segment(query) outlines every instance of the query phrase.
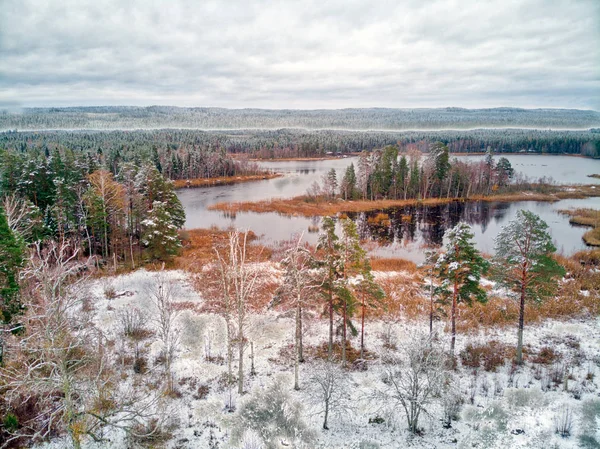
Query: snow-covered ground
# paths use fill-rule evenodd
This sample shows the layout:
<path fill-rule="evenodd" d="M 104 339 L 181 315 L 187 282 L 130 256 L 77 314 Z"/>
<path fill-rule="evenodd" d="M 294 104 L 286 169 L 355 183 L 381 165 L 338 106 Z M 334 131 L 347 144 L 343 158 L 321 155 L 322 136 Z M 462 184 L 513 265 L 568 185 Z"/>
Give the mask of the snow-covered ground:
<path fill-rule="evenodd" d="M 247 434 L 246 443 L 231 444 L 232 429 L 239 425 L 238 412 L 226 412 L 226 404 L 232 400 L 237 409 L 278 380 L 288 387 L 286 403 L 301 405 L 301 416 L 315 436 L 307 448 L 398 448 L 402 447 L 445 448 L 564 448 L 593 447 L 593 439 L 580 439 L 583 434 L 600 439 L 600 320 L 576 321 L 549 321 L 525 327 L 525 344 L 531 360 L 543 347 L 550 347 L 559 354 L 559 359 L 546 365 L 529 361 L 522 368 L 515 368 L 508 360 L 493 372 L 459 365 L 453 375 L 452 392 L 463 401 L 457 419 L 446 429 L 442 424 L 442 398 L 434 398 L 428 414 L 421 416 L 422 436 L 411 436 L 408 432 L 403 408 L 376 396 L 385 386 L 381 380 L 385 368 L 380 357 L 392 351 L 391 347 L 409 343 L 416 333 L 429 331 L 426 319 L 419 323 L 402 319 L 369 321 L 366 326 L 366 346 L 374 356 L 366 371 L 350 371 L 347 385 L 348 401 L 330 415 L 329 430 L 322 430 L 322 418 L 314 387 L 309 380 L 317 361 L 309 355 L 300 367 L 300 391 L 293 390 L 293 365 L 289 356 L 293 343 L 294 321 L 291 315 L 274 311 L 252 316 L 247 336 L 254 345 L 256 375 L 250 376 L 250 349 L 246 349 L 246 393 L 241 397 L 229 392 L 222 381 L 227 371 L 225 322 L 221 316 L 202 312 L 203 298 L 194 289 L 183 271 L 150 272 L 139 270 L 129 274 L 96 280 L 90 285 L 96 325 L 114 342 L 114 351 L 122 350 L 124 338 L 120 330 L 120 317 L 124 311 L 138 309 L 150 320 L 155 311 L 150 297 L 159 276 L 173 284 L 173 296 L 181 306 L 177 320 L 180 342 L 173 368 L 176 388 L 181 396 L 171 398 L 164 412 L 169 414 L 172 436 L 164 445 L 170 448 L 258 448 L 263 446 L 251 444 L 251 435 Z M 516 343 L 516 322 L 514 328 L 485 330 L 457 337 L 457 355 L 469 344 L 484 344 L 493 340 L 512 346 Z M 154 364 L 161 347 L 156 336 L 151 336 L 141 342 L 148 361 L 148 373 L 136 375 L 130 366 L 122 382 L 144 380 L 148 384 L 162 376 L 162 367 Z M 327 340 L 327 322 L 321 319 L 306 320 L 304 340 L 306 353 Z M 85 449 L 129 447 L 121 430 L 107 429 L 105 435 L 110 440 L 100 443 L 86 442 Z M 568 416 L 572 416 L 570 435 L 562 437 L 555 432 L 558 422 Z M 48 449 L 68 447 L 66 440 L 58 439 L 38 447 Z M 591 422 L 585 413 L 594 403 L 599 413 Z M 109 300 L 104 293 L 112 288 L 116 291 L 118 297 Z M 289 442 L 284 439 L 273 447 L 291 447 Z M 359 347 L 359 337 L 352 337 L 352 346 Z M 442 324 L 436 323 L 437 331 L 443 333 Z M 392 275 L 380 274 L 381 279 Z"/>

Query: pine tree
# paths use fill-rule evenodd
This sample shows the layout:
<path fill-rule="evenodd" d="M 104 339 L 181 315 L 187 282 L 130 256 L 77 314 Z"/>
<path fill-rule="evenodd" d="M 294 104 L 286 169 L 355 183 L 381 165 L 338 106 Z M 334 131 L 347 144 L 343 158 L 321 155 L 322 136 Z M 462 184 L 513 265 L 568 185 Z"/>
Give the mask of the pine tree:
<path fill-rule="evenodd" d="M 334 301 L 336 298 L 338 281 L 341 277 L 342 266 L 341 255 L 341 246 L 338 237 L 335 232 L 335 223 L 332 217 L 324 217 L 322 223 L 322 230 L 319 236 L 317 248 L 322 254 L 319 264 L 324 272 L 324 280 L 321 286 L 321 290 L 326 302 L 326 309 L 329 320 L 329 329 L 328 356 L 330 360 L 333 355 L 333 337 L 334 333 L 333 326 L 333 319 L 335 306 Z"/>
<path fill-rule="evenodd" d="M 517 363 L 522 364 L 523 333 L 525 313 L 525 305 L 527 301 L 539 302 L 556 292 L 558 278 L 564 275 L 565 271 L 551 256 L 556 250 L 548 231 L 548 225 L 537 215 L 529 211 L 521 210 L 517 212 L 516 218 L 503 227 L 495 240 L 495 254 L 493 267 L 496 279 L 516 295 L 519 301 L 519 322 L 518 326 Z"/>
<path fill-rule="evenodd" d="M 364 335 L 365 327 L 365 317 L 367 308 L 373 308 L 378 307 L 385 294 L 383 290 L 375 280 L 369 258 L 365 256 L 362 261 L 359 274 L 353 286 L 356 295 L 359 299 L 361 311 L 360 353 L 361 360 L 364 360 L 365 341 Z"/>
<path fill-rule="evenodd" d="M 480 277 L 487 271 L 489 264 L 480 254 L 472 240 L 474 236 L 468 224 L 461 222 L 452 229 L 446 232 L 445 237 L 448 241 L 444 252 L 438 257 L 435 269 L 437 277 L 440 281 L 438 292 L 444 303 L 450 302 L 451 308 L 451 350 L 454 355 L 456 335 L 456 323 L 457 307 L 460 302 L 471 306 L 473 299 L 483 303 L 487 301 L 487 295 L 480 285 Z"/>

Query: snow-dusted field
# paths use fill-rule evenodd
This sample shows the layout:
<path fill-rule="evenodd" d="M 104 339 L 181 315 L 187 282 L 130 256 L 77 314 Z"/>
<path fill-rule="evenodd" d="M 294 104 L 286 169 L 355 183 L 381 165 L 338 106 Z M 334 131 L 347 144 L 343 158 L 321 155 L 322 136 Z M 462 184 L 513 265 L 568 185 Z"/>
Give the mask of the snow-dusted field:
<path fill-rule="evenodd" d="M 403 409 L 376 395 L 386 387 L 381 379 L 385 368 L 381 358 L 394 352 L 393 347 L 409 344 L 418 332 L 428 332 L 426 319 L 418 323 L 404 320 L 367 322 L 366 345 L 374 356 L 366 371 L 349 371 L 346 388 L 348 397 L 345 403 L 332 411 L 329 421 L 330 430 L 323 430 L 321 409 L 314 386 L 309 380 L 317 361 L 309 355 L 300 367 L 300 391 L 293 390 L 293 366 L 291 358 L 283 355 L 292 353 L 294 322 L 292 316 L 273 311 L 251 317 L 248 335 L 254 346 L 256 375 L 250 376 L 250 349 L 246 350 L 246 393 L 241 398 L 228 390 L 223 381 L 227 371 L 225 322 L 220 316 L 201 312 L 204 301 L 188 281 L 186 273 L 179 271 L 156 273 L 140 270 L 130 274 L 93 281 L 90 290 L 96 325 L 112 340 L 115 360 L 129 350 L 121 331 L 120 317 L 124 310 L 140 310 L 148 319 L 148 328 L 153 326 L 151 318 L 155 312 L 150 296 L 158 275 L 172 282 L 174 299 L 182 305 L 177 321 L 179 344 L 173 367 L 178 397 L 168 398 L 166 408 L 160 412 L 167 414 L 173 436 L 163 445 L 170 448 L 225 448 L 294 447 L 290 441 L 281 438 L 274 446 L 261 446 L 253 432 L 246 432 L 244 441 L 232 443 L 229 436 L 241 427 L 238 412 L 242 405 L 278 381 L 284 386 L 286 410 L 300 408 L 300 415 L 314 437 L 306 448 L 394 448 L 407 447 L 440 448 L 563 448 L 594 447 L 593 438 L 600 442 L 600 320 L 558 322 L 550 321 L 525 327 L 525 342 L 528 354 L 537 354 L 542 347 L 552 348 L 560 357 L 549 364 L 527 362 L 524 367 L 516 369 L 508 360 L 492 371 L 459 365 L 452 375 L 452 383 L 445 395 L 460 399 L 460 410 L 448 429 L 442 425 L 442 398 L 434 398 L 428 414 L 421 417 L 422 434 L 414 437 L 409 434 Z M 123 366 L 123 382 L 137 382 L 141 388 L 152 388 L 153 382 L 160 379 L 164 370 L 153 362 L 161 349 L 155 334 L 139 343 L 148 361 L 148 372 L 136 375 L 131 366 Z M 475 334 L 457 336 L 457 355 L 468 344 L 482 344 L 493 340 L 513 346 L 516 340 L 516 327 L 502 330 L 488 329 Z M 327 321 L 316 318 L 305 322 L 304 348 L 324 343 L 327 338 Z M 86 442 L 85 449 L 129 447 L 123 431 L 107 429 L 105 435 L 111 442 Z M 555 432 L 558 425 L 570 416 L 572 422 L 569 435 L 561 436 Z M 38 447 L 48 449 L 68 447 L 66 440 L 59 439 Z M 104 292 L 112 287 L 118 296 L 108 300 Z M 236 412 L 225 411 L 228 403 L 235 404 Z M 352 337 L 354 348 L 359 346 L 358 337 Z M 443 332 L 442 324 L 436 323 L 437 331 Z"/>

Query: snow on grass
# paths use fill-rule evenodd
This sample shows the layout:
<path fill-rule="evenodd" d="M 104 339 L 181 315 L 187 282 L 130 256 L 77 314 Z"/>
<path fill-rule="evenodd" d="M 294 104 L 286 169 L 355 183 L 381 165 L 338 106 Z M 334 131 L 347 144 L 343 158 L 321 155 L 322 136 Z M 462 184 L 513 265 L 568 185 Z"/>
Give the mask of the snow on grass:
<path fill-rule="evenodd" d="M 349 389 L 351 408 L 331 412 L 329 430 L 323 430 L 321 408 L 308 381 L 317 360 L 308 355 L 310 349 L 327 342 L 328 322 L 314 314 L 304 320 L 305 330 L 303 338 L 306 361 L 300 365 L 300 391 L 293 391 L 293 362 L 294 320 L 291 314 L 270 311 L 250 316 L 247 337 L 254 345 L 256 375 L 250 376 L 250 346 L 246 348 L 245 371 L 245 396 L 239 397 L 222 383 L 227 371 L 226 329 L 224 319 L 217 315 L 199 312 L 200 308 L 185 308 L 177 317 L 180 342 L 173 366 L 176 388 L 181 397 L 170 398 L 166 412 L 175 424 L 167 448 L 235 447 L 228 444 L 228 435 L 237 415 L 226 411 L 225 404 L 231 400 L 237 406 L 282 376 L 292 400 L 303 405 L 303 418 L 317 435 L 313 448 L 387 448 L 410 447 L 447 449 L 452 448 L 576 448 L 581 431 L 580 412 L 582 400 L 598 397 L 600 373 L 600 320 L 547 321 L 525 327 L 526 364 L 516 368 L 508 359 L 494 371 L 460 366 L 460 354 L 468 344 L 484 345 L 493 339 L 512 348 L 516 343 L 516 326 L 501 329 L 485 328 L 466 334 L 458 334 L 456 351 L 459 361 L 457 370 L 450 373 L 455 381 L 453 389 L 464 399 L 459 421 L 453 421 L 451 428 L 441 427 L 442 405 L 438 403 L 420 421 L 422 436 L 409 436 L 402 408 L 374 398 L 373 392 L 384 387 L 382 376 L 384 369 L 381 358 L 395 346 L 410 342 L 416 332 L 428 332 L 427 317 L 420 321 L 406 320 L 400 316 L 367 321 L 365 332 L 366 347 L 372 355 L 367 371 L 350 371 Z M 118 317 L 120 311 L 137 308 L 151 316 L 154 311 L 149 292 L 156 286 L 156 273 L 140 270 L 128 274 L 92 281 L 90 289 L 96 313 L 96 325 L 106 333 L 108 339 L 120 341 Z M 160 275 L 175 283 L 175 301 L 182 304 L 202 305 L 203 299 L 192 287 L 184 271 L 166 271 Z M 155 336 L 151 336 L 141 344 L 148 353 L 150 369 L 146 375 L 135 374 L 130 368 L 124 381 L 134 384 L 151 383 L 161 379 L 161 366 L 155 366 L 153 359 L 160 349 Z M 105 434 L 111 442 L 99 443 L 85 442 L 84 449 L 128 447 L 122 431 L 107 429 Z M 571 436 L 564 438 L 555 433 L 555 419 L 569 408 L 574 416 Z M 550 347 L 559 354 L 559 359 L 548 365 L 532 363 L 543 347 Z M 259 263 L 252 268 L 265 271 L 273 282 L 280 278 L 280 271 L 273 263 Z M 378 279 L 400 276 L 414 283 L 414 276 L 408 273 L 375 272 Z M 56 439 L 38 448 L 55 449 L 69 447 L 66 439 Z M 443 333 L 444 323 L 436 322 L 435 328 L 447 348 L 447 337 Z M 104 293 L 108 285 L 119 295 L 109 300 Z M 351 337 L 352 347 L 359 348 L 359 337 Z M 548 380 L 559 371 L 557 382 Z M 232 370 L 237 373 L 237 360 Z M 483 280 L 492 288 L 494 283 Z"/>

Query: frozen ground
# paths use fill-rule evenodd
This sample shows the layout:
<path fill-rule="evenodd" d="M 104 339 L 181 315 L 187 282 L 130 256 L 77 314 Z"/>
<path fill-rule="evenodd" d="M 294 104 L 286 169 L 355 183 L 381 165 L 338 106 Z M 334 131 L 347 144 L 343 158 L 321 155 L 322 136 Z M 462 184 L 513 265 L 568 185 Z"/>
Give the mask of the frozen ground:
<path fill-rule="evenodd" d="M 168 271 L 159 275 L 173 282 L 174 296 L 182 307 L 176 323 L 180 333 L 180 343 L 173 369 L 180 397 L 170 398 L 162 413 L 168 413 L 173 437 L 164 444 L 170 448 L 225 448 L 234 447 L 258 449 L 261 445 L 252 445 L 249 433 L 245 445 L 230 443 L 231 430 L 238 424 L 237 412 L 228 413 L 224 406 L 231 400 L 237 408 L 278 379 L 289 389 L 288 403 L 301 405 L 301 416 L 316 437 L 308 447 L 321 448 L 524 448 L 563 448 L 594 447 L 593 439 L 582 440 L 583 433 L 600 441 L 598 415 L 590 421 L 584 412 L 591 400 L 599 401 L 600 357 L 600 320 L 549 322 L 525 328 L 525 342 L 531 359 L 544 347 L 553 348 L 560 358 L 548 364 L 527 362 L 523 368 L 515 369 L 508 361 L 493 371 L 459 365 L 454 374 L 453 392 L 463 400 L 457 420 L 448 428 L 443 427 L 441 399 L 434 401 L 429 414 L 421 417 L 422 436 L 410 436 L 406 429 L 404 410 L 390 402 L 374 398 L 374 392 L 385 388 L 380 378 L 384 368 L 380 357 L 414 338 L 415 333 L 428 331 L 427 322 L 409 322 L 405 320 L 368 322 L 366 328 L 366 345 L 374 356 L 366 371 L 350 371 L 347 387 L 349 401 L 341 408 L 332 411 L 328 430 L 322 430 L 321 407 L 314 401 L 315 390 L 308 380 L 317 360 L 309 356 L 300 369 L 300 391 L 293 391 L 293 366 L 288 356 L 293 340 L 294 321 L 290 316 L 272 311 L 253 316 L 248 338 L 254 343 L 256 376 L 249 376 L 250 360 L 246 359 L 246 394 L 241 397 L 229 392 L 221 380 L 227 371 L 224 320 L 217 315 L 202 313 L 203 298 L 193 289 L 183 271 Z M 149 295 L 156 284 L 156 273 L 139 270 L 130 274 L 93 281 L 90 290 L 96 324 L 114 343 L 115 359 L 117 351 L 127 351 L 120 329 L 120 315 L 123 310 L 139 309 L 150 318 L 155 312 Z M 141 342 L 148 360 L 149 372 L 136 375 L 130 365 L 124 368 L 123 382 L 142 382 L 145 388 L 162 375 L 162 368 L 154 363 L 160 347 L 155 335 Z M 457 337 L 457 354 L 468 344 L 482 344 L 493 340 L 513 346 L 516 339 L 516 327 L 502 330 L 487 330 Z M 327 322 L 316 318 L 306 321 L 305 348 L 326 342 Z M 100 443 L 86 442 L 85 449 L 137 447 L 126 442 L 123 431 L 107 429 L 105 435 L 109 441 Z M 557 423 L 570 414 L 573 420 L 569 435 L 561 436 L 556 433 Z M 69 447 L 65 440 L 59 439 L 38 447 L 48 449 Z M 118 296 L 108 300 L 104 292 L 113 287 Z M 291 447 L 288 441 L 282 439 L 276 447 Z M 358 337 L 352 337 L 352 346 L 359 347 Z M 201 385 L 206 395 L 198 394 Z M 443 324 L 436 325 L 441 333 Z"/>

